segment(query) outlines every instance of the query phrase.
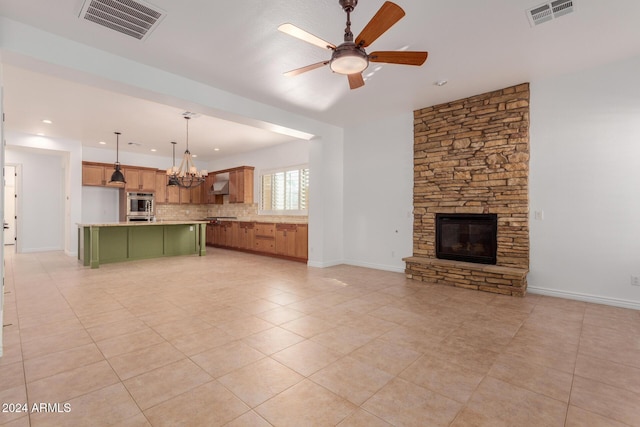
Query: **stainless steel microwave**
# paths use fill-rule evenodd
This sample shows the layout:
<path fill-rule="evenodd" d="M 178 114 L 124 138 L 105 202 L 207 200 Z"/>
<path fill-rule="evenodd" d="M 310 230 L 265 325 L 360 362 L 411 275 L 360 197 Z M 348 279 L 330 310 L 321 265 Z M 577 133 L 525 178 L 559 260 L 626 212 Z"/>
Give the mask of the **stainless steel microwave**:
<path fill-rule="evenodd" d="M 151 218 L 155 216 L 155 212 L 154 193 L 146 193 L 128 192 L 126 198 L 127 210 L 126 214 L 127 216 L 127 220 L 138 218 Z"/>

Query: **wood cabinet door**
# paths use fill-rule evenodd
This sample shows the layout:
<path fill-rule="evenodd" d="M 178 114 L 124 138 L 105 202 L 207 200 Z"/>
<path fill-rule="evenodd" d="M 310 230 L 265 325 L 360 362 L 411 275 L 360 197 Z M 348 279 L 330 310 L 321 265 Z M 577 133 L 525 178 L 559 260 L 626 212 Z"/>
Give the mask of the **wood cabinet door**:
<path fill-rule="evenodd" d="M 133 192 L 138 192 L 140 189 L 140 170 L 132 168 L 124 168 L 123 173 L 125 177 L 125 190 Z"/>
<path fill-rule="evenodd" d="M 255 234 L 254 223 L 250 222 L 240 222 L 238 226 L 238 247 L 242 249 L 249 250 L 255 250 Z"/>
<path fill-rule="evenodd" d="M 295 224 L 276 224 L 276 228 L 275 243 L 276 254 L 293 257 L 295 256 L 295 250 L 296 236 L 297 232 Z"/>
<path fill-rule="evenodd" d="M 206 229 L 206 244 L 209 245 L 213 245 L 215 241 L 214 238 L 214 225 L 212 224 L 207 224 Z"/>
<path fill-rule="evenodd" d="M 179 203 L 182 204 L 190 204 L 191 202 L 191 189 L 189 188 L 185 188 L 179 187 Z"/>
<path fill-rule="evenodd" d="M 275 224 L 273 223 L 255 223 L 255 236 L 271 237 L 272 239 L 275 235 Z"/>
<path fill-rule="evenodd" d="M 271 253 L 271 254 L 275 253 L 275 241 L 273 238 L 269 238 L 261 236 L 255 236 L 255 242 L 254 249 L 259 252 L 267 253 Z"/>
<path fill-rule="evenodd" d="M 196 187 L 191 189 L 191 203 L 194 204 L 202 204 L 205 202 L 204 197 L 204 191 L 206 187 L 206 183 L 204 183 Z"/>
<path fill-rule="evenodd" d="M 156 171 L 152 170 L 141 170 L 139 177 L 139 188 L 146 192 L 156 192 Z"/>
<path fill-rule="evenodd" d="M 295 251 L 295 258 L 308 259 L 308 224 L 298 224 L 296 232 Z"/>
<path fill-rule="evenodd" d="M 82 185 L 91 186 L 106 186 L 105 175 L 105 167 L 102 165 L 82 164 Z"/>
<path fill-rule="evenodd" d="M 253 168 L 242 167 L 235 170 L 229 171 L 229 203 L 253 203 Z"/>
<path fill-rule="evenodd" d="M 229 203 L 239 203 L 239 195 L 242 191 L 238 186 L 239 183 L 238 178 L 238 171 L 229 171 L 229 194 L 228 199 Z"/>
<path fill-rule="evenodd" d="M 223 245 L 222 244 L 222 226 L 219 224 L 213 224 L 213 244 L 219 246 Z"/>
<path fill-rule="evenodd" d="M 180 202 L 180 188 L 177 186 L 167 186 L 166 189 L 166 197 L 167 203 L 172 204 L 179 204 Z"/>
<path fill-rule="evenodd" d="M 155 188 L 155 204 L 165 204 L 167 201 L 167 193 L 166 189 L 167 177 L 165 172 L 159 171 L 155 173 L 155 181 L 156 179 Z"/>

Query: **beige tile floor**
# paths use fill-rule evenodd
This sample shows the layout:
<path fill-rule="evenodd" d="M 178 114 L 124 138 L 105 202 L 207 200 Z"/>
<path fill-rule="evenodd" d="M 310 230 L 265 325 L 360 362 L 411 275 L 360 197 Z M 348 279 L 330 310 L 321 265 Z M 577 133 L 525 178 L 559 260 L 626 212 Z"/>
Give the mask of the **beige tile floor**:
<path fill-rule="evenodd" d="M 410 281 L 401 274 L 348 266 L 316 269 L 297 263 L 208 248 L 207 257 L 183 257 L 107 265 L 95 270 L 81 267 L 75 259 L 58 252 L 6 256 L 5 356 L 0 360 L 0 425 L 15 426 L 314 426 L 640 426 L 640 311 L 533 295 L 515 298 Z M 16 412 L 16 404 L 26 404 L 27 412 Z M 39 404 L 52 404 L 38 412 Z"/>

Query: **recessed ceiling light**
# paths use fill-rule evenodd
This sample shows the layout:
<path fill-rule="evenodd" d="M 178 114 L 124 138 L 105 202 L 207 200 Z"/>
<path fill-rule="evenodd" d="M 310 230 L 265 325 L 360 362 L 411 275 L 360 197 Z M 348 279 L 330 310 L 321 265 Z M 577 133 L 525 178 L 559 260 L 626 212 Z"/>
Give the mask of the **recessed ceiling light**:
<path fill-rule="evenodd" d="M 197 154 L 192 154 L 192 158 L 196 158 L 197 156 Z"/>
<path fill-rule="evenodd" d="M 214 151 L 220 151 L 220 149 L 218 148 L 214 148 Z"/>
<path fill-rule="evenodd" d="M 44 119 L 43 118 L 42 123 L 48 124 L 52 124 L 52 121 L 48 119 Z"/>
<path fill-rule="evenodd" d="M 99 141 L 99 144 L 102 145 L 106 145 L 107 143 L 103 141 Z"/>
<path fill-rule="evenodd" d="M 151 152 L 155 152 L 158 151 L 154 148 L 150 149 Z"/>
<path fill-rule="evenodd" d="M 434 81 L 434 85 L 441 87 L 447 84 L 449 82 L 446 80 L 440 80 L 435 82 Z"/>
<path fill-rule="evenodd" d="M 40 136 L 45 136 L 45 134 L 41 132 L 39 132 L 35 135 Z"/>

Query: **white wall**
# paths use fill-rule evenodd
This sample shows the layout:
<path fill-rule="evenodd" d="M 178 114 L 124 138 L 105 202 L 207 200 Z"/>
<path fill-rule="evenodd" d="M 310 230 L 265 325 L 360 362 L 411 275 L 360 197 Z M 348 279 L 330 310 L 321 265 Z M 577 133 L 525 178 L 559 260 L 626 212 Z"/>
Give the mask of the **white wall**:
<path fill-rule="evenodd" d="M 55 151 L 33 150 L 8 146 L 5 151 L 5 162 L 22 165 L 19 180 L 20 186 L 17 190 L 18 197 L 17 242 L 19 252 L 34 252 L 64 249 L 64 223 L 65 209 L 64 205 L 65 185 L 64 153 Z"/>
<path fill-rule="evenodd" d="M 403 115 L 389 118 L 385 120 L 347 128 L 345 132 L 344 163 L 344 231 L 345 261 L 350 264 L 387 270 L 403 272 L 405 267 L 402 257 L 412 256 L 413 214 L 413 112 Z"/>
<path fill-rule="evenodd" d="M 119 204 L 120 190 L 116 188 L 111 188 L 88 186 L 82 186 L 82 223 L 106 223 L 119 221 Z"/>
<path fill-rule="evenodd" d="M 531 163 L 530 188 L 531 210 L 531 255 L 529 280 L 529 291 L 636 308 L 640 308 L 640 287 L 630 285 L 630 275 L 640 276 L 640 169 L 639 165 L 640 153 L 640 57 L 570 75 L 531 83 Z M 534 220 L 534 211 L 544 211 L 543 221 Z"/>

